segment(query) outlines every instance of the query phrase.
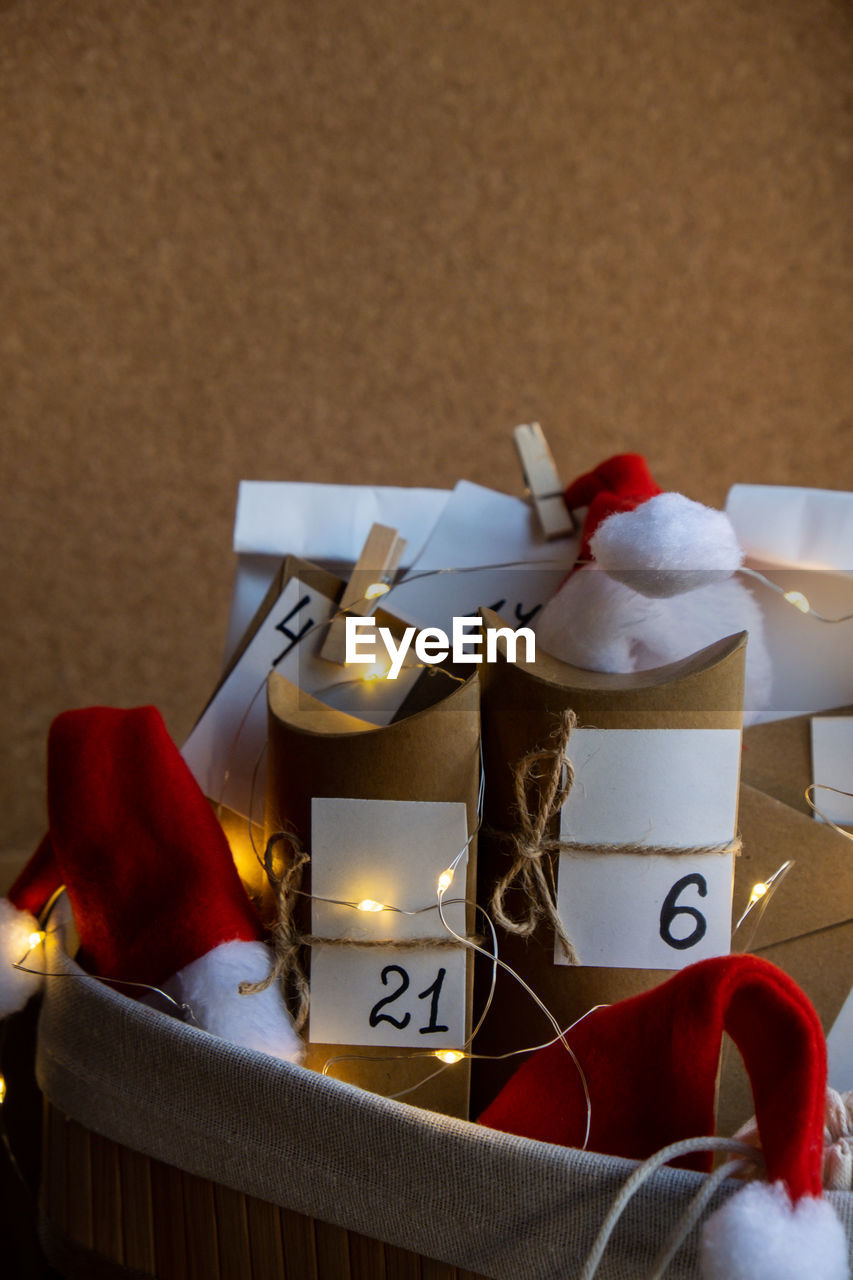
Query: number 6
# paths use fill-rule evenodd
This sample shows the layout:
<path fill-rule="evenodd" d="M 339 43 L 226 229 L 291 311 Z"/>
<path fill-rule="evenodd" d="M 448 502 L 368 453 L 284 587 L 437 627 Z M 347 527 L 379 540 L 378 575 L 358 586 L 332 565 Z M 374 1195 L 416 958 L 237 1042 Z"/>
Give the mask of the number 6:
<path fill-rule="evenodd" d="M 662 939 L 670 946 L 679 950 L 685 950 L 697 944 L 704 936 L 707 930 L 707 921 L 700 911 L 693 906 L 676 905 L 679 894 L 690 885 L 695 885 L 701 897 L 706 897 L 708 892 L 706 878 L 698 873 L 692 873 L 681 878 L 672 887 L 663 902 L 660 914 L 659 932 Z M 695 921 L 695 929 L 684 938 L 677 938 L 672 935 L 671 928 L 672 923 L 677 915 L 690 915 Z"/>

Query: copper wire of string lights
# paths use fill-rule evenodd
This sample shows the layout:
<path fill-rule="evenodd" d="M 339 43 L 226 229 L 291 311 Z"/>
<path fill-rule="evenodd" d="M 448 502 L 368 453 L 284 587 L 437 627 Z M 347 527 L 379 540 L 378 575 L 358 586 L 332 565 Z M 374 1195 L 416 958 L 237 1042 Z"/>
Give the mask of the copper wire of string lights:
<path fill-rule="evenodd" d="M 479 905 L 475 904 L 476 910 L 482 913 L 492 933 L 493 947 L 491 952 L 469 939 L 463 937 L 450 927 L 443 912 L 445 897 L 460 861 L 481 824 L 484 781 L 481 752 L 481 773 L 477 805 L 478 821 L 474 831 L 451 865 L 439 880 L 437 905 L 442 925 L 456 941 L 486 958 L 492 967 L 490 988 L 486 1004 L 476 1026 L 461 1048 L 453 1050 L 425 1051 L 414 1050 L 394 1056 L 402 1060 L 418 1057 L 439 1057 L 443 1065 L 418 1083 L 392 1096 L 402 1097 L 416 1090 L 446 1067 L 466 1058 L 493 1056 L 505 1058 L 531 1052 L 542 1046 L 527 1047 L 501 1055 L 478 1055 L 470 1052 L 470 1047 L 493 1001 L 498 966 L 504 969 L 527 993 L 542 1010 L 554 1028 L 555 1034 L 546 1044 L 561 1041 L 572 1059 L 582 1081 L 587 1107 L 587 1120 L 584 1148 L 588 1141 L 591 1124 L 591 1104 L 586 1080 L 582 1069 L 566 1038 L 572 1027 L 562 1029 L 538 995 L 513 968 L 500 958 L 491 920 Z M 748 904 L 735 926 L 735 933 L 751 918 L 754 923 L 748 941 L 753 938 L 773 893 L 794 862 L 788 860 L 767 881 L 754 886 Z M 401 910 L 397 907 L 367 899 L 357 902 L 317 898 L 331 903 L 365 911 Z M 327 1059 L 322 1072 L 327 1075 L 335 1064 L 350 1060 L 381 1060 L 369 1054 L 346 1054 Z M 265 748 L 262 748 L 255 761 L 252 775 L 250 808 L 254 809 L 254 797 L 258 774 Z M 262 860 L 254 838 L 254 827 L 250 816 L 248 823 L 249 839 L 257 857 Z M 329 625 L 330 620 L 316 625 L 312 630 Z M 239 730 L 231 747 L 236 750 Z M 253 702 L 263 687 L 262 683 L 254 694 Z M 300 896 L 313 897 L 298 889 Z M 248 713 L 248 708 L 241 722 L 241 728 Z M 434 909 L 426 906 L 418 911 Z"/>
<path fill-rule="evenodd" d="M 457 933 L 448 922 L 443 907 L 465 899 L 446 899 L 446 894 L 452 883 L 456 872 L 472 841 L 482 825 L 485 778 L 481 749 L 476 823 L 473 830 L 446 870 L 438 878 L 436 903 L 410 911 L 369 899 L 359 902 L 321 898 L 316 899 L 362 911 L 388 910 L 410 915 L 437 908 L 440 920 L 448 935 L 459 944 L 485 957 L 492 966 L 489 994 L 478 1023 L 460 1049 L 425 1052 L 414 1050 L 394 1056 L 398 1061 L 432 1056 L 441 1058 L 441 1066 L 415 1085 L 391 1096 L 399 1098 L 423 1086 L 428 1080 L 462 1059 L 488 1055 L 473 1055 L 468 1051 L 489 1010 L 493 1001 L 498 965 L 518 982 L 545 1015 L 554 1029 L 555 1035 L 547 1044 L 561 1041 L 578 1072 L 585 1098 L 586 1122 L 583 1149 L 587 1147 L 591 1125 L 591 1100 L 585 1074 L 566 1037 L 571 1028 L 564 1030 L 538 995 L 512 967 L 499 957 L 496 934 L 490 918 L 480 904 L 473 904 L 487 921 L 493 940 L 493 950 L 488 951 L 475 941 Z M 346 1060 L 378 1060 L 374 1054 L 347 1054 L 328 1059 L 322 1070 L 326 1075 L 334 1064 Z M 541 1046 L 531 1046 L 497 1057 L 502 1058 L 529 1052 Z M 297 890 L 300 895 L 313 900 L 314 895 Z M 250 822 L 249 835 L 257 854 Z M 386 1054 L 382 1060 L 389 1060 Z"/>
<path fill-rule="evenodd" d="M 804 593 L 798 590 L 788 590 L 776 583 L 759 571 L 752 568 L 743 566 L 738 572 L 753 579 L 780 596 L 795 609 L 819 622 L 832 625 L 853 621 L 853 613 L 835 617 L 827 617 L 813 608 Z"/>
<path fill-rule="evenodd" d="M 584 1139 L 581 1149 L 586 1150 L 588 1144 L 591 1127 L 591 1100 L 588 1083 L 582 1067 L 570 1045 L 563 1030 L 549 1009 L 529 984 L 509 965 L 495 953 L 494 964 L 498 965 L 520 985 L 545 1015 L 555 1031 L 555 1040 L 559 1040 L 563 1045 L 577 1071 L 584 1093 L 586 1112 L 586 1122 Z M 446 930 L 462 944 L 482 955 L 487 955 L 483 948 L 459 935 L 448 922 L 444 914 L 444 901 L 445 895 L 451 884 L 457 867 L 462 856 L 461 851 L 444 873 L 440 876 L 437 887 L 439 916 Z"/>
<path fill-rule="evenodd" d="M 805 788 L 804 795 L 806 801 L 819 818 L 846 839 L 853 840 L 853 832 L 849 831 L 829 817 L 821 810 L 813 798 L 813 792 L 823 790 L 847 797 L 853 797 L 853 793 L 826 784 L 812 783 Z"/>
<path fill-rule="evenodd" d="M 737 932 L 754 913 L 753 928 L 748 939 L 744 944 L 742 950 L 747 952 L 771 898 L 781 882 L 795 864 L 795 860 L 789 859 L 779 866 L 767 880 L 753 885 L 749 901 L 734 927 L 733 934 Z"/>
<path fill-rule="evenodd" d="M 490 569 L 521 568 L 530 567 L 527 561 L 510 561 L 478 566 L 455 567 L 418 571 L 410 571 L 391 584 L 382 583 L 372 584 L 366 588 L 362 601 L 377 599 L 392 592 L 396 588 L 430 577 L 468 573 Z M 813 608 L 804 593 L 797 590 L 787 590 L 754 568 L 743 566 L 737 572 L 749 577 L 780 596 L 794 608 L 818 622 L 835 625 L 853 620 L 853 613 L 829 618 Z M 263 680 L 251 699 L 235 732 L 232 746 L 235 750 L 245 723 L 258 696 L 264 688 Z M 315 624 L 303 633 L 302 640 L 316 632 L 328 628 L 337 619 L 346 616 L 346 611 L 338 609 L 327 620 Z M 379 673 L 368 677 L 360 676 L 317 691 L 318 695 L 331 689 L 383 677 Z M 226 789 L 230 771 L 226 769 L 218 803 L 222 803 L 221 797 Z M 432 670 L 440 670 L 451 679 L 463 679 L 446 669 L 433 667 Z M 552 564 L 556 567 L 562 564 L 562 560 L 540 562 L 539 567 Z M 417 663 L 417 667 L 424 668 L 427 664 Z"/>
<path fill-rule="evenodd" d="M 272 663 L 246 705 L 228 748 L 227 759 L 233 759 L 248 719 L 258 698 L 265 688 L 267 676 L 276 668 Z M 337 681 L 315 689 L 312 695 L 322 700 L 324 694 L 337 690 L 357 686 L 387 678 L 387 672 L 381 673 L 371 668 L 368 674 L 354 675 L 351 679 Z M 526 562 L 517 561 L 468 568 L 427 570 L 401 579 L 395 586 L 433 576 L 471 572 L 481 569 L 527 567 Z M 438 664 L 428 664 L 415 660 L 407 660 L 406 670 L 426 670 L 432 675 L 441 674 L 452 681 L 462 684 L 468 679 Z M 313 635 L 329 628 L 337 620 L 348 615 L 346 610 L 337 609 L 328 618 L 305 629 L 300 636 L 300 644 Z M 372 584 L 366 588 L 362 601 L 376 599 L 394 589 L 386 584 Z M 219 812 L 222 808 L 231 772 L 230 767 L 225 767 L 218 797 L 213 798 Z M 252 796 L 255 789 L 257 775 L 263 754 L 263 750 L 254 764 L 252 779 Z M 250 838 L 254 852 L 259 853 L 250 832 Z M 382 586 L 381 592 L 375 589 Z"/>
<path fill-rule="evenodd" d="M 174 1008 L 182 1021 L 192 1025 L 199 1025 L 191 1007 L 188 1003 L 176 1000 L 164 990 L 154 985 L 122 979 L 114 979 L 101 975 L 84 972 L 60 972 L 55 970 L 37 969 L 27 965 L 26 960 L 36 949 L 42 946 L 47 936 L 62 932 L 64 926 L 61 925 L 51 929 L 42 930 L 29 936 L 30 946 L 20 961 L 13 962 L 12 967 L 23 972 L 46 978 L 61 978 L 96 981 L 122 988 L 134 988 L 159 997 Z M 65 893 L 64 886 L 59 892 Z"/>

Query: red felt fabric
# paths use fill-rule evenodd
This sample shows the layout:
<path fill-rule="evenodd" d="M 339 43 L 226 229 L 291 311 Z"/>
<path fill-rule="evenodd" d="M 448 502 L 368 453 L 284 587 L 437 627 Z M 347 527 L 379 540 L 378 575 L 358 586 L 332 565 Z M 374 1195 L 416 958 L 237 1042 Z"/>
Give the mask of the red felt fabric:
<path fill-rule="evenodd" d="M 45 835 L 40 844 L 9 890 L 8 896 L 11 902 L 20 910 L 28 911 L 37 918 L 49 900 L 62 883 L 62 878 L 49 835 Z"/>
<path fill-rule="evenodd" d="M 656 989 L 591 1013 L 566 1036 L 585 1073 L 591 1097 L 590 1151 L 642 1160 L 672 1142 L 714 1133 L 715 1084 L 724 1029 L 741 1050 L 751 1081 L 769 1180 L 785 1180 L 792 1196 L 820 1195 L 826 1065 L 825 1039 L 816 1012 L 804 993 L 782 970 L 758 957 L 739 955 L 707 960 L 685 968 Z M 484 1125 L 526 1137 L 576 1147 L 582 1145 L 586 1121 L 586 1105 L 578 1072 L 560 1042 L 532 1054 L 478 1120 Z M 692 1167 L 710 1169 L 710 1157 L 702 1156 Z"/>
<path fill-rule="evenodd" d="M 152 707 L 123 710 L 97 707 L 63 713 L 52 723 L 48 740 L 48 796 L 49 842 L 43 842 L 10 894 L 15 905 L 31 904 L 49 883 L 49 850 L 52 845 L 58 878 L 67 888 L 81 942 L 80 960 L 95 974 L 113 979 L 157 985 L 223 941 L 261 939 L 262 925 L 240 881 L 226 839 L 210 807 L 167 732 L 159 712 Z"/>
<path fill-rule="evenodd" d="M 589 542 L 601 523 L 611 514 L 633 510 L 647 499 L 663 492 L 652 477 L 645 458 L 638 454 L 620 454 L 612 457 L 570 483 L 563 494 L 569 510 L 587 508 L 582 530 L 578 561 L 583 562 L 593 560 Z"/>

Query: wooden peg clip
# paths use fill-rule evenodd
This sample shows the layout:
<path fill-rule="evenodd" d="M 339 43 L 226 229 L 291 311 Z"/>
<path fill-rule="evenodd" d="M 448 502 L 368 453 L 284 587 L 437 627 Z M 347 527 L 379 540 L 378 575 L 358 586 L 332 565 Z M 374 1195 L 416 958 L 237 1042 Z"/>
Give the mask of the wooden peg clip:
<path fill-rule="evenodd" d="M 342 613 L 369 616 L 377 606 L 377 601 L 385 591 L 372 588 L 387 588 L 398 566 L 407 542 L 400 537 L 397 530 L 374 522 L 369 532 L 338 606 Z M 345 666 L 345 618 L 339 614 L 331 622 L 319 656 L 326 660 Z"/>
<path fill-rule="evenodd" d="M 513 432 L 514 441 L 524 475 L 527 488 L 546 540 L 551 540 L 572 534 L 576 526 L 563 498 L 563 488 L 554 460 L 543 431 L 539 423 L 518 425 Z"/>

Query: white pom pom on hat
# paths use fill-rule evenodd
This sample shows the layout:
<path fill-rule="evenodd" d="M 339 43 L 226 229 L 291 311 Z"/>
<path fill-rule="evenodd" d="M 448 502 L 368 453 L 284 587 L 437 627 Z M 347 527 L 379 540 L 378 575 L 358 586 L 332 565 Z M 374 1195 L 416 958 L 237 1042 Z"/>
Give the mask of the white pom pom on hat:
<path fill-rule="evenodd" d="M 844 1228 L 829 1202 L 822 1198 L 806 1196 L 793 1203 L 783 1183 L 753 1182 L 733 1195 L 712 1215 L 703 1228 L 700 1250 L 701 1277 L 707 1280 L 849 1280 L 848 1247 Z"/>
<path fill-rule="evenodd" d="M 660 597 L 676 596 L 729 576 L 740 567 L 744 558 L 728 515 L 673 492 L 664 492 L 653 479 L 643 455 L 627 454 L 614 456 L 568 485 L 564 499 L 571 510 L 586 508 L 581 537 L 579 564 L 592 561 L 611 577 L 645 596 Z"/>
<path fill-rule="evenodd" d="M 645 596 L 666 597 L 682 594 L 731 576 L 743 564 L 743 554 L 730 520 L 724 512 L 707 507 L 677 492 L 654 495 L 631 511 L 617 511 L 600 524 L 591 538 L 590 547 L 596 563 L 607 574 Z"/>
<path fill-rule="evenodd" d="M 773 671 L 760 606 L 737 571 L 743 566 L 743 554 L 727 514 L 657 486 L 642 454 L 615 455 L 568 485 L 563 496 L 570 510 L 584 512 L 579 551 L 574 567 L 538 615 L 534 625 L 539 643 L 552 657 L 592 671 L 627 672 L 659 668 L 678 661 L 725 637 L 747 632 L 744 720 L 756 720 L 772 702 Z"/>
<path fill-rule="evenodd" d="M 0 1018 L 19 1011 L 40 988 L 42 980 L 40 976 L 27 969 L 41 969 L 41 950 L 36 937 L 41 935 L 38 920 L 27 910 L 20 910 L 7 899 L 3 897 L 0 901 Z"/>

